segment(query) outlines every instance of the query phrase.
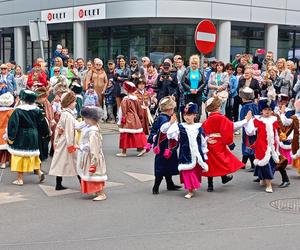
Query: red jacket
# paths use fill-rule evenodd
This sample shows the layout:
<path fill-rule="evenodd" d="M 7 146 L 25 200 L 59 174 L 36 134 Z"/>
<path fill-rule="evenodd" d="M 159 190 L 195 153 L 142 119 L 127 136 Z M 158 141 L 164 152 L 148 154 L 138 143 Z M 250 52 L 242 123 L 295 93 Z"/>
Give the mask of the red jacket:
<path fill-rule="evenodd" d="M 43 71 L 39 73 L 38 72 L 37 80 L 35 75 L 34 77 L 35 72 L 33 71 L 29 74 L 28 78 L 27 85 L 31 89 L 35 82 L 36 83 L 40 83 L 39 87 L 40 86 L 41 88 L 42 86 L 46 87 L 48 86 L 47 79 L 47 75 Z"/>
<path fill-rule="evenodd" d="M 256 131 L 257 138 L 256 142 L 250 147 L 255 150 L 255 154 L 256 160 L 255 158 L 254 164 L 259 166 L 263 166 L 267 165 L 272 157 L 275 162 L 279 161 L 278 145 L 279 141 L 278 132 L 278 122 L 277 117 L 273 116 L 268 118 L 264 118 L 260 116 L 256 116 L 253 122 L 257 132 Z"/>

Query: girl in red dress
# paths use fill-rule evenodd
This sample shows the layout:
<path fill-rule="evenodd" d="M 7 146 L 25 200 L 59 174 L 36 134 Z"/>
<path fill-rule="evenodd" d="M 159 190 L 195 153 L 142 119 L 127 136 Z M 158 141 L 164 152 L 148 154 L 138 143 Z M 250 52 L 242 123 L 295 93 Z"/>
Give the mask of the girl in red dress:
<path fill-rule="evenodd" d="M 136 90 L 135 84 L 131 82 L 124 82 L 123 87 L 126 92 L 127 92 L 127 96 L 122 100 L 119 111 L 118 118 L 118 122 L 120 134 L 120 141 L 119 146 L 122 151 L 116 155 L 119 157 L 127 157 L 127 149 L 132 148 L 142 148 L 143 150 L 139 152 L 138 156 L 142 156 L 146 152 L 145 148 L 147 141 L 145 133 L 143 131 L 141 120 L 143 117 L 143 112 L 142 108 L 139 103 L 137 98 L 134 94 Z"/>
<path fill-rule="evenodd" d="M 234 145 L 233 136 L 234 130 L 237 130 L 246 125 L 248 120 L 250 120 L 252 116 L 251 112 L 248 113 L 243 121 L 238 122 L 234 123 L 225 116 L 221 114 L 221 100 L 216 96 L 209 99 L 206 103 L 206 111 L 210 113 L 207 119 L 202 125 L 202 127 L 206 136 L 209 137 L 208 144 L 208 158 L 206 162 L 208 164 L 209 168 L 208 172 L 203 173 L 203 176 L 208 176 L 208 187 L 207 191 L 212 193 L 213 189 L 213 177 L 221 176 L 223 185 L 224 184 L 232 180 L 233 176 L 228 174 L 235 172 L 245 165 L 235 157 L 230 151 L 234 149 Z"/>

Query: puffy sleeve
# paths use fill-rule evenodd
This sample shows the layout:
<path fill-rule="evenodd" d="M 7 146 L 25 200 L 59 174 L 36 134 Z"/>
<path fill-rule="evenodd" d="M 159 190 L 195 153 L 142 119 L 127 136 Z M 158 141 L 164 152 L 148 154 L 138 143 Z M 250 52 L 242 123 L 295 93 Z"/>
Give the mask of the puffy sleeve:
<path fill-rule="evenodd" d="M 207 154 L 209 150 L 208 151 L 207 140 L 209 138 L 205 138 L 203 134 L 201 134 L 201 148 L 204 156 L 204 160 L 207 160 L 208 158 Z"/>
<path fill-rule="evenodd" d="M 245 127 L 245 131 L 248 136 L 252 136 L 256 134 L 256 130 L 257 130 L 254 124 L 254 120 L 252 117 L 252 119 L 248 121 L 249 122 L 245 125 L 244 129 Z"/>
<path fill-rule="evenodd" d="M 10 144 L 14 143 L 13 142 L 16 138 L 18 131 L 19 121 L 19 117 L 18 110 L 15 110 L 12 114 L 8 122 L 7 132 L 8 138 L 8 143 Z"/>
<path fill-rule="evenodd" d="M 224 116 L 222 120 L 219 122 L 221 123 L 220 128 L 220 132 L 222 140 L 225 145 L 231 145 L 234 141 L 233 139 L 234 123 Z"/>
<path fill-rule="evenodd" d="M 74 119 L 68 115 L 67 114 L 65 122 L 65 126 L 64 130 L 67 146 L 67 147 L 74 146 L 75 144 L 75 133 L 74 129 L 75 129 Z"/>
<path fill-rule="evenodd" d="M 166 133 L 167 134 L 167 138 L 170 139 L 176 139 L 174 140 L 178 141 L 180 132 L 179 128 L 178 123 L 175 123 L 171 124 L 170 122 L 167 122 L 162 125 L 160 130 L 162 133 Z"/>
<path fill-rule="evenodd" d="M 99 135 L 100 134 L 94 131 L 92 131 L 88 133 L 90 133 L 89 140 L 89 145 L 91 161 L 91 166 L 99 166 L 100 162 L 100 155 L 101 139 Z"/>

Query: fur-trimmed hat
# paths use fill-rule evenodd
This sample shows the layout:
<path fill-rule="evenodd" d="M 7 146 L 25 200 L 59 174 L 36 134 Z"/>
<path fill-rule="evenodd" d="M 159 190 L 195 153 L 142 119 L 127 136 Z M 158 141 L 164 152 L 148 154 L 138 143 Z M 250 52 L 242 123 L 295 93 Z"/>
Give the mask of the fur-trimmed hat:
<path fill-rule="evenodd" d="M 3 94 L 0 97 L 0 107 L 8 107 L 12 106 L 14 102 L 14 98 L 12 94 L 8 92 Z"/>
<path fill-rule="evenodd" d="M 280 101 L 284 101 L 288 102 L 289 100 L 289 96 L 285 94 L 279 94 L 277 95 L 277 99 L 280 103 Z"/>
<path fill-rule="evenodd" d="M 183 115 L 192 114 L 197 114 L 198 112 L 198 105 L 192 102 L 189 103 L 185 106 L 181 107 L 181 111 Z"/>
<path fill-rule="evenodd" d="M 264 97 L 262 98 L 260 98 L 258 104 L 259 112 L 263 112 L 261 111 L 267 108 L 271 108 L 269 109 L 274 110 L 275 106 L 275 102 L 272 100 L 268 98 Z"/>
<path fill-rule="evenodd" d="M 244 88 L 239 91 L 239 95 L 241 98 L 250 101 L 248 100 L 253 100 L 255 97 L 253 89 L 249 88 L 250 87 L 246 87 Z"/>
<path fill-rule="evenodd" d="M 125 90 L 126 91 L 129 93 L 132 93 L 136 91 L 137 89 L 134 83 L 133 83 L 129 81 L 125 81 L 123 84 L 123 87 Z"/>
<path fill-rule="evenodd" d="M 97 107 L 83 107 L 81 111 L 81 115 L 82 117 L 94 120 L 98 122 L 101 119 L 102 115 L 101 109 Z"/>
<path fill-rule="evenodd" d="M 163 98 L 162 98 L 159 103 L 159 107 L 160 111 L 164 112 L 165 111 L 170 109 L 174 109 L 176 107 L 176 103 L 175 98 L 174 96 L 167 96 Z"/>
<path fill-rule="evenodd" d="M 66 108 L 71 104 L 76 101 L 76 94 L 73 92 L 69 91 L 69 92 L 63 94 L 61 98 L 61 104 L 62 108 Z"/>
<path fill-rule="evenodd" d="M 300 99 L 299 99 L 294 102 L 294 106 L 297 112 L 300 112 Z"/>
<path fill-rule="evenodd" d="M 78 83 L 76 81 L 74 82 L 70 85 L 70 89 L 76 94 L 81 94 L 83 90 L 82 86 Z"/>
<path fill-rule="evenodd" d="M 38 95 L 34 92 L 30 90 L 21 90 L 20 94 L 19 95 L 21 100 L 25 102 L 26 103 L 30 104 L 34 103 Z"/>
<path fill-rule="evenodd" d="M 206 102 L 206 111 L 209 112 L 213 112 L 217 110 L 217 109 L 221 107 L 222 103 L 219 97 L 217 96 L 209 98 Z"/>
<path fill-rule="evenodd" d="M 48 96 L 48 92 L 46 87 L 40 87 L 34 90 L 36 91 L 34 91 L 38 96 L 39 97 L 47 97 Z"/>

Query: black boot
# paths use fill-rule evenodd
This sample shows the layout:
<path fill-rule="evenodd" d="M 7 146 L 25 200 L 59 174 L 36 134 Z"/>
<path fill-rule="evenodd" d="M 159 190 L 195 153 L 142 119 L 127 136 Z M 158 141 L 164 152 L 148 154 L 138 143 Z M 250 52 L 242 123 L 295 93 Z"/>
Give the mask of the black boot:
<path fill-rule="evenodd" d="M 81 184 L 81 178 L 78 174 L 77 177 L 79 181 L 80 186 Z"/>
<path fill-rule="evenodd" d="M 226 184 L 227 183 L 233 179 L 233 176 L 231 175 L 224 175 L 226 176 L 221 176 L 222 182 L 222 184 Z"/>
<path fill-rule="evenodd" d="M 280 169 L 279 171 L 282 177 L 282 183 L 278 186 L 281 188 L 285 188 L 289 186 L 290 184 L 289 178 L 285 169 Z"/>
<path fill-rule="evenodd" d="M 207 177 L 208 179 L 208 185 L 207 192 L 213 192 L 213 177 Z"/>
<path fill-rule="evenodd" d="M 56 185 L 55 190 L 60 191 L 58 190 L 63 190 L 68 189 L 66 187 L 62 186 L 62 177 L 61 176 L 57 176 L 56 179 Z"/>
<path fill-rule="evenodd" d="M 171 191 L 175 191 L 181 188 L 181 186 L 175 185 L 172 179 L 172 176 L 165 176 L 165 178 L 167 185 L 167 190 Z"/>
<path fill-rule="evenodd" d="M 162 180 L 164 178 L 162 177 L 158 176 L 160 177 L 155 177 L 155 181 L 152 191 L 153 194 L 155 195 L 159 194 L 159 187 Z"/>

